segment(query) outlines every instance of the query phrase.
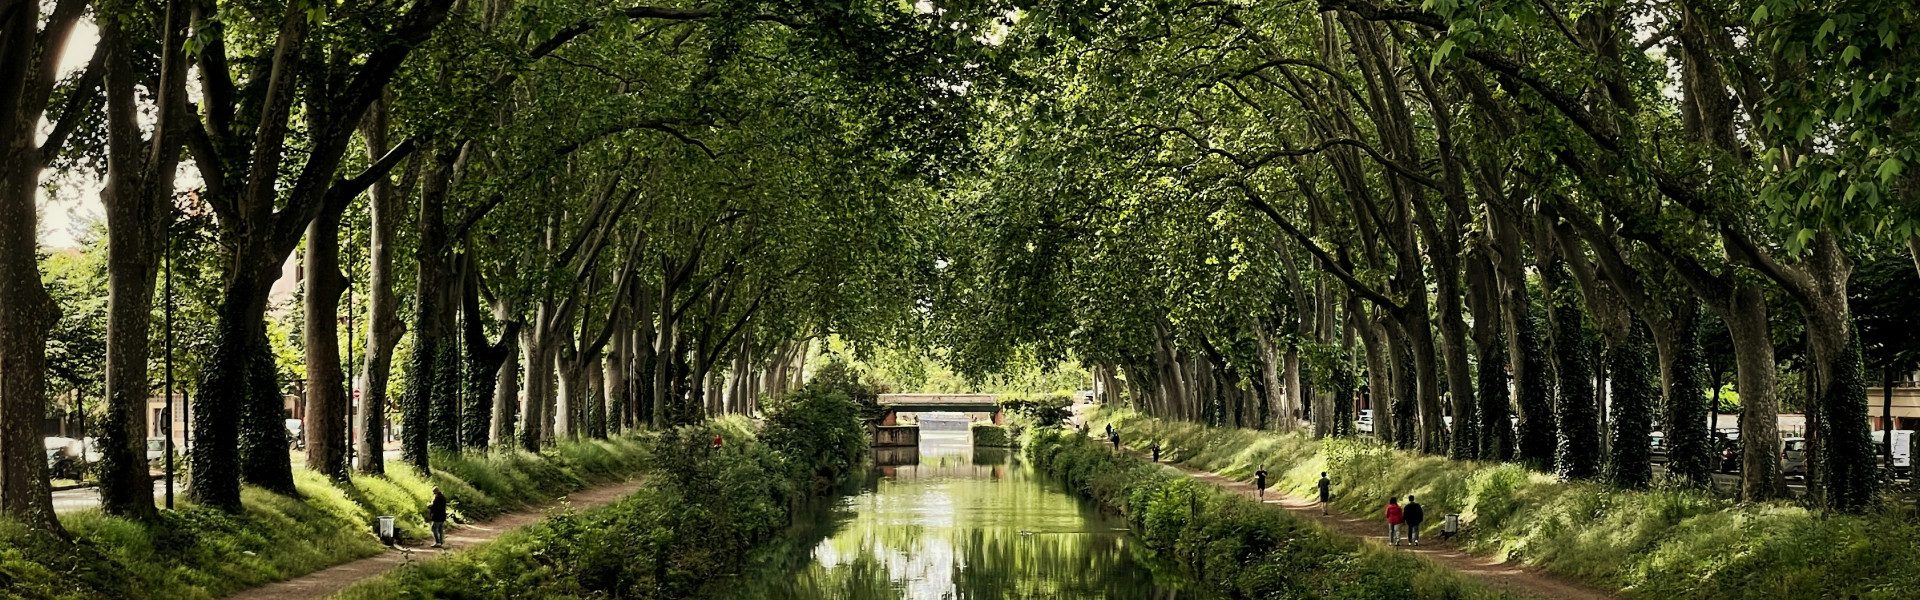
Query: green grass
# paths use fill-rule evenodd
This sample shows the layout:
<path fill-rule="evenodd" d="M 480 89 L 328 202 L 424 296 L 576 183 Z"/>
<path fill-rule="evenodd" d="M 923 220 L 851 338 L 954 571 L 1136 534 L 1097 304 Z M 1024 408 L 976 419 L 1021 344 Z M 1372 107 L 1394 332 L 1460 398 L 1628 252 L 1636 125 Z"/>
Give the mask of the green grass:
<path fill-rule="evenodd" d="M 1127 516 L 1134 536 L 1168 561 L 1180 564 L 1189 574 L 1221 592 L 1245 598 L 1500 598 L 1505 596 L 1421 558 L 1368 545 L 1237 494 L 1230 493 L 1128 455 L 1114 453 L 1097 440 L 1056 429 L 1036 429 L 1025 444 L 1036 465 L 1061 478 L 1080 493 Z"/>
<path fill-rule="evenodd" d="M 972 423 L 971 429 L 973 445 L 977 447 L 1014 447 L 1014 439 L 1010 434 L 1008 428 L 988 423 Z"/>
<path fill-rule="evenodd" d="M 399 462 L 389 462 L 387 477 L 354 476 L 345 487 L 309 470 L 295 469 L 298 498 L 244 488 L 242 513 L 232 514 L 183 503 L 178 511 L 163 511 L 157 523 L 143 523 L 85 510 L 60 516 L 75 543 L 45 539 L 0 520 L 0 597 L 26 598 L 213 598 L 376 554 L 383 548 L 371 530 L 376 515 L 395 515 L 399 536 L 410 541 L 430 537 L 423 513 L 436 484 L 449 496 L 451 517 L 460 522 L 479 521 L 591 485 L 630 477 L 648 466 L 651 442 L 638 436 L 618 439 L 568 442 L 534 455 L 516 451 L 434 456 L 435 471 L 425 476 Z"/>
<path fill-rule="evenodd" d="M 1132 412 L 1101 410 L 1094 420 L 1113 422 L 1135 448 L 1158 440 L 1167 459 L 1244 480 L 1264 465 L 1278 490 L 1311 498 L 1321 470 L 1329 472 L 1335 494 L 1334 508 L 1353 514 L 1376 515 L 1388 496 L 1417 495 L 1429 516 L 1428 529 L 1437 529 L 1445 513 L 1462 514 L 1464 543 L 1470 550 L 1509 557 L 1634 597 L 1657 598 L 1795 598 L 1810 597 L 1907 598 L 1920 584 L 1920 526 L 1897 509 L 1863 516 L 1818 514 L 1789 503 L 1739 503 L 1699 491 L 1675 489 L 1619 490 L 1596 483 L 1562 481 L 1506 463 L 1459 461 L 1395 450 L 1368 439 L 1314 441 L 1304 435 L 1204 426 L 1153 419 Z"/>

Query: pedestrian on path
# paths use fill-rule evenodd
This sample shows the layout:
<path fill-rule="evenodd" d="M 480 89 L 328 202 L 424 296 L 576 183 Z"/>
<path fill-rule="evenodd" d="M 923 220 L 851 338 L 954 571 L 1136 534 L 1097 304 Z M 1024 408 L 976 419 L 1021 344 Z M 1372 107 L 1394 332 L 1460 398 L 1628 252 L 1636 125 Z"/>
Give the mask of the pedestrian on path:
<path fill-rule="evenodd" d="M 1317 484 L 1319 496 L 1319 501 L 1322 507 L 1323 516 L 1328 514 L 1328 505 L 1331 500 L 1331 483 L 1326 472 L 1322 472 Z"/>
<path fill-rule="evenodd" d="M 1150 444 L 1150 449 L 1152 456 L 1152 460 L 1157 463 L 1160 462 L 1161 448 L 1157 440 Z"/>
<path fill-rule="evenodd" d="M 1110 432 L 1109 435 L 1111 444 L 1116 452 L 1120 450 L 1121 445 L 1119 433 L 1115 432 Z"/>
<path fill-rule="evenodd" d="M 432 534 L 434 539 L 433 548 L 444 548 L 445 522 L 447 518 L 447 498 L 437 486 L 433 490 L 433 498 L 428 508 L 427 519 L 431 527 Z"/>
<path fill-rule="evenodd" d="M 1424 520 L 1424 509 L 1415 499 L 1414 495 L 1409 495 L 1408 502 L 1403 509 L 1403 516 L 1407 529 L 1407 537 L 1411 545 L 1418 545 L 1420 528 Z"/>
<path fill-rule="evenodd" d="M 1403 511 L 1397 500 L 1397 496 L 1390 498 L 1385 510 L 1386 520 L 1388 524 L 1389 540 L 1390 545 L 1399 546 L 1399 531 L 1404 522 Z"/>
<path fill-rule="evenodd" d="M 1105 432 L 1108 437 L 1111 438 L 1115 437 L 1116 432 L 1112 424 L 1108 423 L 1105 427 Z"/>
<path fill-rule="evenodd" d="M 1255 473 L 1257 493 L 1258 498 L 1264 501 L 1264 491 L 1267 486 L 1267 477 L 1268 473 L 1264 468 L 1263 464 Z"/>

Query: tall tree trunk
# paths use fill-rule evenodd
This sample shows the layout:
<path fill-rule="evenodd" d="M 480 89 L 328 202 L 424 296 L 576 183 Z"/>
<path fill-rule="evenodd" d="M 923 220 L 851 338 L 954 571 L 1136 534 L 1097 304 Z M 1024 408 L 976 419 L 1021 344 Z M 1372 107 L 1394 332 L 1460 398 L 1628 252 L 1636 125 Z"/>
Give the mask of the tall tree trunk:
<path fill-rule="evenodd" d="M 358 413 L 360 434 L 356 451 L 357 469 L 361 474 L 384 475 L 384 452 L 389 399 L 389 387 L 394 349 L 405 332 L 405 325 L 397 316 L 398 300 L 394 291 L 393 248 L 396 238 L 395 228 L 402 217 L 400 202 L 405 193 L 396 193 L 387 176 L 381 176 L 369 188 L 369 324 L 362 378 L 364 385 Z M 391 100 L 383 97 L 371 107 L 362 125 L 362 133 L 370 160 L 387 152 L 387 118 Z M 418 171 L 419 158 L 416 154 L 412 170 Z"/>
<path fill-rule="evenodd" d="M 492 445 L 511 445 L 514 439 L 519 410 L 520 380 L 521 365 L 519 361 L 521 341 L 529 332 L 524 328 L 515 335 L 503 337 L 504 344 L 501 348 L 503 357 L 495 375 L 491 413 L 489 438 Z M 502 322 L 513 317 L 511 310 L 504 301 L 495 301 L 494 308 L 496 321 Z"/>
<path fill-rule="evenodd" d="M 339 265 L 339 232 L 344 204 L 324 211 L 307 229 L 308 247 L 304 257 L 305 290 L 304 345 L 307 376 L 306 411 L 303 427 L 307 455 L 306 466 L 339 481 L 346 481 L 348 474 L 346 455 L 348 398 L 345 391 L 340 356 L 338 315 L 340 298 L 348 283 Z"/>
<path fill-rule="evenodd" d="M 1652 426 L 1653 404 L 1657 399 L 1659 391 L 1654 380 L 1654 368 L 1650 360 L 1651 349 L 1647 331 L 1641 323 L 1633 322 L 1624 342 L 1617 345 L 1609 355 L 1612 375 L 1612 441 L 1606 475 L 1609 484 L 1626 489 L 1645 489 L 1651 482 L 1651 459 L 1650 436 Z"/>
<path fill-rule="evenodd" d="M 179 158 L 181 122 L 185 116 L 177 103 L 185 91 L 186 59 L 178 47 L 186 28 L 188 9 L 169 1 L 158 24 L 162 38 L 157 106 L 164 107 L 153 126 L 155 135 L 141 136 L 143 126 L 135 102 L 136 87 L 146 83 L 125 26 L 144 16 L 118 14 L 108 5 L 94 9 L 101 37 L 96 55 L 104 70 L 108 128 L 108 174 L 101 196 L 108 221 L 108 306 L 105 422 L 101 433 L 100 484 L 101 507 L 105 513 L 149 520 L 157 516 L 146 454 L 149 349 L 154 288 L 161 254 L 156 248 L 166 243 L 173 216 L 172 195 Z"/>
<path fill-rule="evenodd" d="M 267 389 L 255 389 L 262 383 L 256 375 L 258 360 L 269 356 L 263 321 L 269 288 L 277 273 L 277 264 L 270 263 L 271 256 L 259 242 L 253 248 L 237 247 L 227 259 L 230 266 L 216 315 L 214 348 L 202 370 L 202 377 L 192 401 L 194 447 L 191 453 L 191 481 L 187 496 L 197 504 L 233 512 L 240 510 L 240 480 L 244 476 L 250 481 L 264 482 L 273 478 L 271 464 L 242 464 L 249 457 L 265 459 L 264 453 L 279 452 L 279 463 L 288 470 L 278 490 L 293 490 L 277 387 L 269 377 Z M 260 466 L 261 472 L 251 472 L 253 466 Z"/>
<path fill-rule="evenodd" d="M 1556 395 L 1556 419 L 1558 426 L 1556 461 L 1558 474 L 1565 480 L 1594 479 L 1600 475 L 1599 434 L 1597 416 L 1594 409 L 1593 344 L 1585 324 L 1585 315 L 1563 260 L 1556 258 L 1545 269 L 1543 292 L 1552 301 L 1553 349 L 1558 388 Z"/>
<path fill-rule="evenodd" d="M 1683 302 L 1673 310 L 1667 327 L 1654 329 L 1652 334 L 1660 359 L 1660 374 L 1662 382 L 1662 428 L 1668 452 L 1667 471 L 1692 486 L 1705 487 L 1711 484 L 1711 475 L 1718 458 L 1718 448 L 1713 447 L 1709 416 L 1711 409 L 1705 394 L 1703 355 L 1699 340 L 1701 321 L 1698 305 Z"/>
<path fill-rule="evenodd" d="M 553 359 L 547 345 L 547 325 L 551 308 L 550 303 L 542 302 L 537 309 L 533 327 L 522 337 L 525 371 L 525 394 L 521 412 L 520 437 L 522 448 L 529 452 L 538 452 L 547 441 L 551 417 L 546 411 L 552 392 Z"/>
<path fill-rule="evenodd" d="M 1812 403 L 1807 407 L 1809 451 L 1808 455 L 1809 489 L 1815 504 L 1843 512 L 1862 512 L 1875 501 L 1879 482 L 1870 433 L 1863 360 L 1858 332 L 1853 322 L 1846 290 L 1853 267 L 1830 231 L 1818 234 L 1806 267 L 1814 292 L 1802 299 L 1811 358 L 1808 382 Z"/>
<path fill-rule="evenodd" d="M 1730 305 L 1722 315 L 1732 337 L 1736 356 L 1736 379 L 1741 402 L 1742 487 L 1741 498 L 1750 501 L 1762 501 L 1784 497 L 1786 492 L 1779 458 L 1780 438 L 1778 430 L 1774 356 L 1764 296 L 1757 284 L 1737 282 L 1731 294 Z"/>
<path fill-rule="evenodd" d="M 1479 439 L 1477 459 L 1505 462 L 1514 458 L 1516 440 L 1511 415 L 1507 347 L 1502 325 L 1502 315 L 1499 308 L 1498 287 L 1488 249 L 1483 245 L 1477 244 L 1469 250 L 1466 263 L 1467 293 L 1468 307 L 1473 317 L 1472 332 L 1473 342 L 1478 354 L 1476 387 L 1474 393 L 1477 409 Z"/>

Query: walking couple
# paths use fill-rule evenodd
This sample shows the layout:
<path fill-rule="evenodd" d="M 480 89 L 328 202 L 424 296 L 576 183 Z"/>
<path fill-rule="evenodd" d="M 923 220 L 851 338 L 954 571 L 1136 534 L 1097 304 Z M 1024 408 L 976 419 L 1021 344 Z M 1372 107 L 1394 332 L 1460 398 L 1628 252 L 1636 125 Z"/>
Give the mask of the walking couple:
<path fill-rule="evenodd" d="M 1424 509 L 1410 494 L 1404 506 L 1398 503 L 1398 496 L 1390 498 L 1385 509 L 1385 513 L 1388 526 L 1388 538 L 1391 545 L 1398 546 L 1403 529 L 1410 544 L 1418 545 L 1420 527 L 1424 520 Z"/>

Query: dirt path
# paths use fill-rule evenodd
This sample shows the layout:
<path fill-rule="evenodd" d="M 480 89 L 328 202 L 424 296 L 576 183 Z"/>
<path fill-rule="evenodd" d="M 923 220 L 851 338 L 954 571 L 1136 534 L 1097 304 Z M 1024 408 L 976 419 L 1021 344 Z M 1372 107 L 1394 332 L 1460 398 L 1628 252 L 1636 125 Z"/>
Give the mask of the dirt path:
<path fill-rule="evenodd" d="M 321 570 L 288 580 L 249 589 L 227 597 L 231 600 L 318 600 L 328 597 L 361 580 L 377 576 L 410 562 L 431 559 L 443 553 L 456 551 L 492 540 L 510 530 L 529 525 L 544 519 L 550 509 L 566 504 L 578 510 L 610 504 L 635 492 L 643 485 L 641 478 L 575 492 L 539 507 L 502 515 L 486 522 L 450 528 L 446 535 L 446 548 L 413 547 L 389 550 L 381 554 Z"/>
<path fill-rule="evenodd" d="M 1270 488 L 1264 503 L 1284 509 L 1301 518 L 1318 523 L 1331 530 L 1379 547 L 1413 553 L 1502 591 L 1528 597 L 1562 600 L 1598 600 L 1619 598 L 1618 594 L 1601 590 L 1526 566 L 1492 557 L 1468 553 L 1456 544 L 1440 541 L 1437 536 L 1423 540 L 1420 546 L 1387 546 L 1384 518 L 1356 517 L 1338 511 L 1324 516 L 1317 502 L 1285 494 Z M 1258 498 L 1254 486 L 1249 483 L 1229 478 L 1210 471 L 1189 468 L 1182 465 L 1164 464 L 1165 468 L 1175 470 L 1194 478 L 1251 498 Z"/>

